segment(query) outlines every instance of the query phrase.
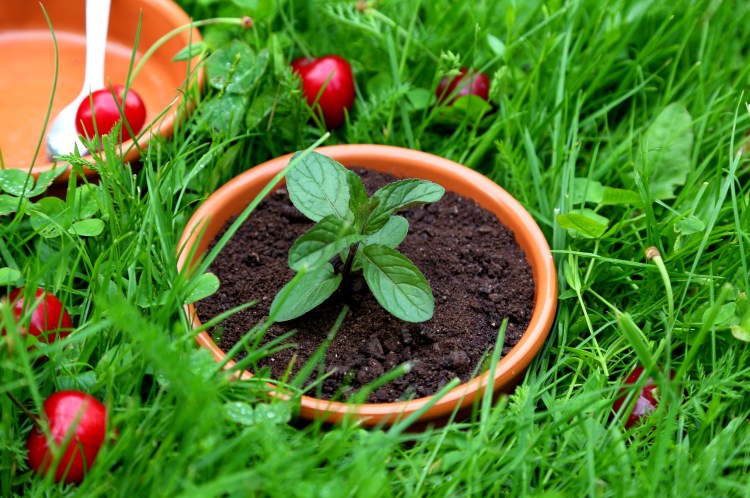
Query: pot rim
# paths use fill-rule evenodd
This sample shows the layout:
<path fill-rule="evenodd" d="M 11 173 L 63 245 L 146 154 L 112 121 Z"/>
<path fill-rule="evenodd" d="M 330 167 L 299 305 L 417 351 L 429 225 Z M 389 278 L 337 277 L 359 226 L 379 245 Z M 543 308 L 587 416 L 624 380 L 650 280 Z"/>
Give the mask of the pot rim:
<path fill-rule="evenodd" d="M 496 365 L 492 382 L 493 391 L 506 390 L 515 385 L 543 344 L 554 322 L 557 304 L 557 275 L 549 245 L 541 230 L 526 209 L 504 189 L 483 175 L 453 161 L 425 152 L 385 145 L 356 144 L 320 147 L 315 151 L 329 156 L 347 166 L 361 166 L 393 173 L 403 177 L 421 177 L 408 172 L 415 171 L 453 181 L 450 185 L 440 182 L 446 189 L 474 199 L 481 206 L 495 213 L 503 224 L 510 228 L 524 252 L 532 270 L 535 286 L 533 313 L 528 327 L 516 345 Z M 475 378 L 452 389 L 437 401 L 431 396 L 401 402 L 353 404 L 301 396 L 300 415 L 304 418 L 338 422 L 349 414 L 368 426 L 393 423 L 431 405 L 417 420 L 422 422 L 448 416 L 451 412 L 470 406 L 490 382 L 490 369 Z M 286 166 L 292 154 L 288 154 L 263 163 L 237 176 L 210 195 L 191 217 L 179 241 L 178 270 L 182 270 L 188 262 L 189 249 L 199 241 L 199 234 L 206 225 L 212 213 L 220 213 L 218 217 L 223 225 L 229 217 L 237 213 L 226 209 L 232 199 L 243 198 L 245 206 L 253 199 L 245 193 L 249 185 L 264 179 L 256 191 L 262 189 L 274 175 Z M 202 332 L 195 338 L 201 346 L 209 350 L 217 361 L 226 357 L 225 353 L 214 343 L 206 332 Z M 187 305 L 185 310 L 194 328 L 200 327 L 201 323 L 192 305 Z M 253 376 L 249 372 L 243 371 L 243 377 Z M 469 196 L 473 184 L 477 190 Z M 230 367 L 235 363 L 231 360 L 226 367 Z M 382 168 L 383 163 L 393 169 Z"/>

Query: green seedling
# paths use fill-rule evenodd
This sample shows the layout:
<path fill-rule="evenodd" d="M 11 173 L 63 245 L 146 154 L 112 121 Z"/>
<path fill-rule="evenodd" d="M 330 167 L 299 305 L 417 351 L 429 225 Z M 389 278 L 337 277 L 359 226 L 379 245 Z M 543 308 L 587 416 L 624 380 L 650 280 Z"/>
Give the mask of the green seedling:
<path fill-rule="evenodd" d="M 369 197 L 359 177 L 331 158 L 317 153 L 311 153 L 287 173 L 286 178 L 289 195 L 294 206 L 316 224 L 293 244 L 289 253 L 289 267 L 299 273 L 279 291 L 271 306 L 271 317 L 278 321 L 286 321 L 299 317 L 322 303 L 356 272 L 361 272 L 367 285 L 380 305 L 399 319 L 412 322 L 422 322 L 432 318 L 434 309 L 433 294 L 425 277 L 409 259 L 395 249 L 404 239 L 408 231 L 408 220 L 393 213 L 399 210 L 440 200 L 444 193 L 444 188 L 430 181 L 415 179 L 400 180 L 385 186 Z M 340 269 L 335 269 L 336 257 L 341 259 Z"/>

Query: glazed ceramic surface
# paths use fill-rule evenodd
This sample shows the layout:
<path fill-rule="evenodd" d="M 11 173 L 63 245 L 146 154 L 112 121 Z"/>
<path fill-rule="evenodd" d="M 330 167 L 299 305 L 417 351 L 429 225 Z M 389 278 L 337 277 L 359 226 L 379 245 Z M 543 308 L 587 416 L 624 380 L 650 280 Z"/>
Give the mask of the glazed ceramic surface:
<path fill-rule="evenodd" d="M 535 285 L 535 299 L 531 321 L 524 335 L 512 350 L 500 360 L 491 379 L 489 371 L 470 381 L 455 388 L 439 400 L 428 397 L 403 402 L 357 405 L 328 401 L 302 396 L 300 415 L 304 418 L 336 422 L 348 415 L 359 419 L 364 426 L 387 425 L 428 406 L 415 422 L 423 423 L 449 416 L 453 411 L 467 408 L 489 388 L 496 392 L 509 392 L 520 380 L 525 370 L 546 339 L 555 317 L 558 287 L 556 273 L 551 252 L 545 237 L 531 216 L 510 194 L 486 177 L 457 163 L 426 153 L 395 147 L 375 145 L 343 145 L 320 148 L 316 151 L 329 156 L 347 166 L 361 166 L 400 177 L 428 179 L 442 185 L 448 190 L 472 199 L 484 208 L 495 213 L 499 220 L 513 231 L 531 266 Z M 291 154 L 267 162 L 245 172 L 218 189 L 192 216 L 181 238 L 178 266 L 181 270 L 189 265 L 188 254 L 195 245 L 196 254 L 202 254 L 229 218 L 238 215 L 289 161 Z M 202 333 L 196 338 L 202 346 L 210 350 L 218 361 L 226 356 L 206 333 Z M 187 311 L 196 328 L 201 323 L 191 305 Z"/>
<path fill-rule="evenodd" d="M 36 156 L 37 144 L 45 138 L 45 117 L 54 91 L 48 126 L 57 113 L 78 95 L 83 83 L 85 59 L 85 0 L 45 0 L 41 2 L 24 0 L 1 0 L 0 5 L 0 127 L 0 149 L 5 168 L 29 169 L 33 165 L 33 173 L 39 173 L 54 167 L 45 154 L 43 140 Z M 113 0 L 106 51 L 104 81 L 116 85 L 126 83 L 140 17 L 142 15 L 140 36 L 135 51 L 135 64 L 154 42 L 173 29 L 190 23 L 189 17 L 173 2 L 166 0 Z M 131 86 L 145 101 L 148 124 L 167 108 L 167 113 L 156 122 L 151 131 L 165 137 L 171 135 L 178 108 L 179 94 L 178 89 L 184 85 L 188 71 L 187 62 L 173 62 L 172 57 L 185 46 L 200 39 L 199 31 L 187 29 L 166 43 L 150 58 Z M 137 159 L 139 153 L 131 140 L 122 144 L 121 152 L 127 160 Z M 59 67 L 55 87 L 55 42 L 46 21 L 42 5 L 50 19 L 56 40 Z M 150 135 L 147 131 L 139 142 L 144 148 Z"/>

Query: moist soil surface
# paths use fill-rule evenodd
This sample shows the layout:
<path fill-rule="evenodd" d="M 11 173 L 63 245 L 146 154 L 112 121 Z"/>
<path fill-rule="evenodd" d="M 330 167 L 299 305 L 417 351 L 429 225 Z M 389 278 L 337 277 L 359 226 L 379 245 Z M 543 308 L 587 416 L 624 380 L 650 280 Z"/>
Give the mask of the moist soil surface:
<path fill-rule="evenodd" d="M 370 393 L 368 403 L 391 402 L 432 395 L 454 377 L 464 382 L 484 369 L 496 342 L 502 321 L 507 317 L 508 324 L 503 346 L 504 355 L 516 344 L 527 327 L 532 313 L 534 286 L 530 266 L 510 231 L 493 214 L 467 199 L 447 191 L 440 202 L 397 212 L 409 220 L 409 233 L 398 249 L 416 264 L 428 280 L 435 298 L 434 318 L 422 323 L 404 322 L 391 315 L 379 305 L 361 278 L 352 278 L 341 292 L 337 292 L 320 306 L 298 319 L 273 325 L 261 340 L 263 345 L 294 329 L 294 334 L 282 344 L 293 345 L 257 361 L 253 369 L 269 368 L 272 378 L 284 378 L 293 359 L 292 376 L 296 374 L 326 339 L 345 302 L 351 308 L 307 385 L 323 375 L 325 379 L 317 384 L 309 394 L 322 399 L 344 399 L 398 365 L 409 361 L 412 365 L 411 372 Z M 288 268 L 287 257 L 292 243 L 314 224 L 292 206 L 286 191 L 283 187 L 266 198 L 226 245 L 209 270 L 217 275 L 221 283 L 218 293 L 195 304 L 198 317 L 204 322 L 233 307 L 254 300 L 257 304 L 226 319 L 214 333 L 214 338 L 224 352 L 234 346 L 251 327 L 267 318 L 270 305 L 276 294 L 295 274 Z M 396 179 L 388 175 L 355 168 L 371 194 L 378 188 Z M 233 220 L 229 221 L 215 240 L 222 236 Z M 235 358 L 245 357 L 244 351 Z"/>

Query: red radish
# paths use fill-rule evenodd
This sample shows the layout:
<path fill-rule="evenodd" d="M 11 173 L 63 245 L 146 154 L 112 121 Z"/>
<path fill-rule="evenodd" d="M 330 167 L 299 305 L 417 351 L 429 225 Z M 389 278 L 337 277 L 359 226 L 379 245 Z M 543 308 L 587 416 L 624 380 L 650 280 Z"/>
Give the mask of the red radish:
<path fill-rule="evenodd" d="M 51 343 L 58 339 L 67 336 L 74 327 L 70 316 L 56 296 L 41 289 L 36 289 L 34 300 L 24 296 L 24 287 L 12 290 L 8 297 L 16 321 L 20 323 L 23 317 L 29 315 L 29 307 L 39 302 L 34 309 L 30 311 L 28 326 L 21 324 L 21 332 L 36 336 L 42 342 Z M 2 330 L 3 336 L 6 331 Z"/>
<path fill-rule="evenodd" d="M 107 88 L 95 91 L 81 102 L 76 114 L 76 128 L 79 134 L 88 137 L 94 137 L 97 131 L 100 136 L 107 135 L 121 118 L 120 106 L 134 134 L 138 133 L 144 125 L 146 117 L 145 105 L 140 97 L 132 88 L 128 90 L 124 100 L 125 88 L 121 86 L 115 86 L 111 89 Z M 124 141 L 132 138 L 125 124 L 122 124 L 122 137 Z M 113 93 L 118 97 L 116 103 Z"/>
<path fill-rule="evenodd" d="M 317 100 L 316 113 L 321 114 L 328 128 L 339 128 L 345 121 L 345 112 L 351 110 L 354 104 L 355 94 L 354 80 L 350 64 L 342 57 L 335 55 L 329 55 L 318 58 L 299 58 L 292 62 L 291 67 L 302 78 L 302 90 L 309 105 L 313 106 Z"/>
<path fill-rule="evenodd" d="M 467 68 L 461 68 L 459 74 L 450 78 L 444 76 L 439 85 L 436 94 L 438 104 L 446 104 L 450 106 L 461 96 L 474 95 L 481 97 L 484 100 L 488 102 L 490 82 L 488 77 L 484 73 Z"/>
<path fill-rule="evenodd" d="M 634 394 L 624 386 L 618 393 L 620 396 L 613 405 L 613 411 L 619 415 L 627 398 L 631 397 L 629 406 L 633 409 L 627 412 L 628 416 L 624 427 L 631 428 L 643 418 L 648 416 L 656 410 L 659 402 L 657 387 L 652 377 L 648 377 L 641 391 Z M 644 371 L 643 367 L 637 366 L 633 371 L 625 380 L 625 384 L 636 384 Z M 674 378 L 674 373 L 670 371 L 670 378 Z"/>
<path fill-rule="evenodd" d="M 46 399 L 43 406 L 44 418 L 48 421 L 50 434 L 55 445 L 62 445 L 68 439 L 67 447 L 60 449 L 63 453 L 56 470 L 54 478 L 59 482 L 63 480 L 67 483 L 80 483 L 91 466 L 105 440 L 107 412 L 103 404 L 90 395 L 76 391 L 60 391 L 53 394 Z M 39 474 L 46 474 L 54 461 L 47 437 L 36 425 L 28 437 L 27 446 L 29 465 Z"/>

